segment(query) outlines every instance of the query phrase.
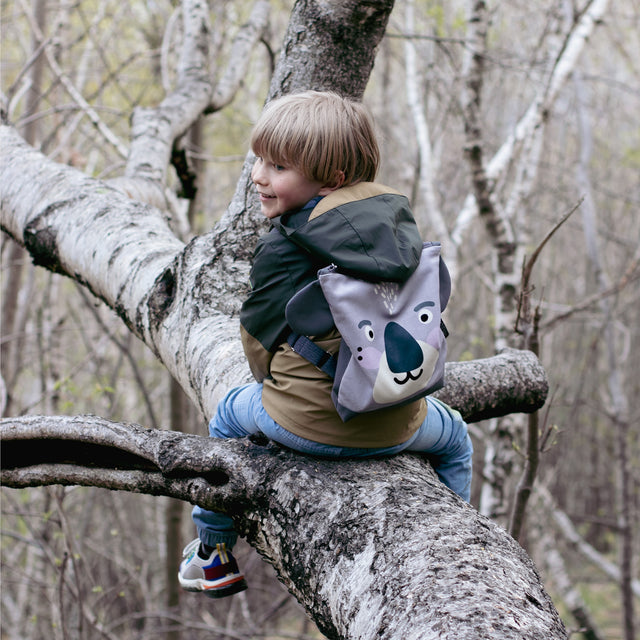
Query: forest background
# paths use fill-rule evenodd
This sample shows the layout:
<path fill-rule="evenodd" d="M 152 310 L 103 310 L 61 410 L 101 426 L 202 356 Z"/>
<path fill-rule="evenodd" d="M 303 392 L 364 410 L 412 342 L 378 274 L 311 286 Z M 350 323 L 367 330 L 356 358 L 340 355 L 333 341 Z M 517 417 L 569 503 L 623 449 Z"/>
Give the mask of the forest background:
<path fill-rule="evenodd" d="M 521 160 L 496 173 L 492 190 L 518 232 L 519 261 L 532 254 L 564 215 L 573 212 L 545 246 L 535 266 L 533 300 L 539 307 L 540 358 L 549 375 L 550 399 L 539 417 L 542 455 L 535 493 L 519 540 L 533 557 L 569 628 L 589 627 L 593 637 L 621 640 L 629 630 L 630 600 L 638 597 L 637 571 L 639 494 L 638 383 L 638 287 L 640 175 L 640 5 L 631 0 L 604 6 L 587 44 L 536 126 L 544 135 L 522 134 Z M 186 505 L 173 500 L 84 488 L 2 489 L 2 638 L 189 637 L 320 637 L 264 563 L 246 546 L 239 554 L 252 583 L 248 594 L 204 608 L 198 599 L 175 591 L 175 563 L 182 547 L 193 536 Z M 398 2 L 392 14 L 364 98 L 376 117 L 384 147 L 380 181 L 409 194 L 425 238 L 442 240 L 454 277 L 454 293 L 448 312 L 450 360 L 488 357 L 504 345 L 522 346 L 522 339 L 500 315 L 505 311 L 490 234 L 468 202 L 473 178 L 468 157 L 470 120 L 465 101 L 465 66 L 472 31 L 465 2 Z M 172 90 L 179 62 L 181 15 L 177 3 L 96 1 L 65 4 L 36 0 L 1 2 L 3 108 L 24 137 L 54 160 L 109 182 L 125 174 L 131 114 L 139 106 L 154 107 Z M 109 309 L 71 280 L 32 266 L 22 247 L 2 233 L 2 367 L 4 415 L 94 413 L 111 419 L 205 434 L 205 422 L 152 354 Z M 523 130 L 529 108 L 549 96 L 550 71 L 562 57 L 574 25 L 596 3 L 543 2 L 491 5 L 480 124 L 484 154 L 498 163 L 506 142 Z M 176 173 L 169 176 L 176 232 L 185 240 L 210 230 L 232 201 L 245 159 L 249 132 L 262 107 L 293 3 L 275 2 L 228 100 L 198 120 L 183 144 L 198 175 L 198 193 L 188 200 Z M 506 527 L 526 444 L 523 425 L 516 419 L 473 424 L 476 474 L 473 504 Z M 212 56 L 219 70 L 232 63 L 238 36 L 262 3 L 212 2 Z"/>

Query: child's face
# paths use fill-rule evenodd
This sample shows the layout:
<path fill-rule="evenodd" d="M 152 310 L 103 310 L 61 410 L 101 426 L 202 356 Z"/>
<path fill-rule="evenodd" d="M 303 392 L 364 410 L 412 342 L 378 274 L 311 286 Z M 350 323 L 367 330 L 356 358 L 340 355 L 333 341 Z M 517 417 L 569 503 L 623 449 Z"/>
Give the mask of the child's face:
<path fill-rule="evenodd" d="M 319 182 L 312 181 L 295 169 L 258 157 L 253 167 L 251 176 L 260 197 L 261 211 L 268 218 L 274 218 L 288 211 L 300 208 L 313 198 L 319 195 L 325 195 L 332 190 Z"/>

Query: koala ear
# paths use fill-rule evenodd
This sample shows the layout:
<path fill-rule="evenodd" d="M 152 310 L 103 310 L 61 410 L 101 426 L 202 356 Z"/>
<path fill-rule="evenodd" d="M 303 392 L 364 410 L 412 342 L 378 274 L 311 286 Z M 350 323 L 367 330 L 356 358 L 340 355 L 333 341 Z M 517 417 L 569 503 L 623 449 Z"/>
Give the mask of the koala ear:
<path fill-rule="evenodd" d="M 440 258 L 439 267 L 440 300 L 441 311 L 444 311 L 448 303 L 451 292 L 451 279 L 449 271 L 441 256 Z"/>
<path fill-rule="evenodd" d="M 300 335 L 311 336 L 321 336 L 326 334 L 335 327 L 331 311 L 317 279 L 296 293 L 289 301 L 285 310 L 285 317 L 292 330 Z"/>

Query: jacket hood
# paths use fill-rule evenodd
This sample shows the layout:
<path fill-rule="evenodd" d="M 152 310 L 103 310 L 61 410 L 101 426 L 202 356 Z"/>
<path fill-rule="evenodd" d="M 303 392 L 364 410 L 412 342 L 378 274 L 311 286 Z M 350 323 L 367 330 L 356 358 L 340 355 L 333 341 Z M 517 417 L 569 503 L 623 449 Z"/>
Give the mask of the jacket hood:
<path fill-rule="evenodd" d="M 288 238 L 327 265 L 333 263 L 344 272 L 364 279 L 404 281 L 411 275 L 418 265 L 422 248 L 422 240 L 406 197 L 397 191 L 376 183 L 359 183 L 332 192 L 320 200 L 313 208 L 281 216 L 273 220 L 273 224 Z"/>

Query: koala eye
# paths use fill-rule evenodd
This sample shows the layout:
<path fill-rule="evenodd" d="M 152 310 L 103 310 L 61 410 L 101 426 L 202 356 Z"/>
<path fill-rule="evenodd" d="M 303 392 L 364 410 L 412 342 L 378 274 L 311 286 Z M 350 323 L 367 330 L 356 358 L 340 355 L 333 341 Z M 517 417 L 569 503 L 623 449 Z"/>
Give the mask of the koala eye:
<path fill-rule="evenodd" d="M 375 335 L 372 325 L 369 321 L 364 320 L 359 323 L 358 327 L 361 329 L 364 334 L 366 339 L 370 342 L 374 341 Z"/>
<path fill-rule="evenodd" d="M 419 321 L 423 324 L 428 324 L 432 322 L 434 316 L 433 311 L 429 308 L 435 306 L 433 302 L 425 302 L 415 307 L 414 310 L 418 313 L 418 317 Z"/>

